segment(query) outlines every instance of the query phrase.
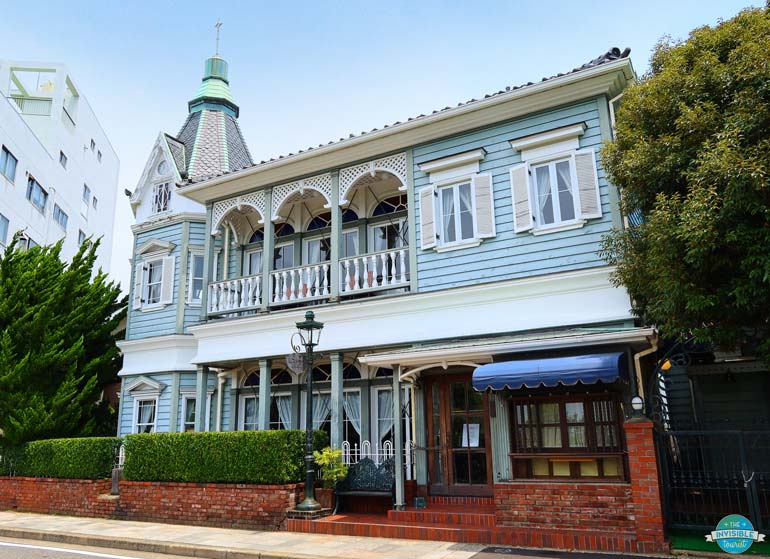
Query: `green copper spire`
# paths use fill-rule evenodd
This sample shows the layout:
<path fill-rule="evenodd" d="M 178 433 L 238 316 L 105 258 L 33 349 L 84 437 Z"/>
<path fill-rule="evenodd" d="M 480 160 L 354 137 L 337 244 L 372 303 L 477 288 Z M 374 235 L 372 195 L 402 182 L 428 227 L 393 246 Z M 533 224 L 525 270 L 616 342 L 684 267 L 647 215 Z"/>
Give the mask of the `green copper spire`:
<path fill-rule="evenodd" d="M 229 87 L 228 76 L 228 63 L 217 54 L 206 60 L 202 83 L 192 100 L 187 104 L 190 114 L 204 109 L 222 110 L 237 118 L 239 113 L 239 108 L 236 104 Z"/>

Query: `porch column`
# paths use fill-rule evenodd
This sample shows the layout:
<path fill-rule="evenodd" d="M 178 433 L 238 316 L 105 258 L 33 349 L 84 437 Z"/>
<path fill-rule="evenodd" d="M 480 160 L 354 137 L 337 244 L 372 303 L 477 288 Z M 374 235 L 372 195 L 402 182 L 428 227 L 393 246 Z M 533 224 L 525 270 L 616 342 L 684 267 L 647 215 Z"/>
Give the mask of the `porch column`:
<path fill-rule="evenodd" d="M 426 419 L 427 415 L 425 407 L 425 393 L 419 384 L 415 384 L 413 392 L 414 402 L 415 428 L 414 436 L 415 448 L 414 458 L 415 462 L 416 480 L 418 485 L 427 485 L 428 481 L 427 462 L 427 452 L 424 450 L 427 446 L 427 426 Z"/>
<path fill-rule="evenodd" d="M 395 462 L 396 498 L 394 509 L 399 510 L 404 509 L 405 503 L 404 457 L 401 406 L 402 408 L 402 396 L 400 383 L 401 365 L 393 365 L 393 391 L 392 395 L 393 405 L 393 422 Z"/>
<path fill-rule="evenodd" d="M 207 204 L 206 215 L 204 245 L 204 282 L 201 295 L 201 301 L 200 316 L 202 321 L 206 321 L 208 314 L 208 286 L 217 279 L 213 277 L 215 254 L 215 241 L 214 237 L 211 233 L 212 223 L 212 212 L 213 204 Z"/>
<path fill-rule="evenodd" d="M 271 396 L 270 394 L 271 388 L 271 378 L 272 362 L 268 359 L 263 359 L 258 362 L 260 367 L 259 386 L 258 419 L 258 430 L 269 430 Z"/>
<path fill-rule="evenodd" d="M 237 373 L 234 369 L 230 374 L 229 406 L 229 416 L 228 425 L 229 431 L 235 431 L 237 428 L 238 400 L 237 386 L 238 382 L 237 377 Z"/>
<path fill-rule="evenodd" d="M 331 393 L 330 397 L 331 411 L 331 447 L 334 449 L 340 449 L 343 439 L 343 353 L 333 353 L 330 355 L 331 365 Z"/>
<path fill-rule="evenodd" d="M 342 214 L 339 202 L 339 171 L 336 170 L 331 172 L 332 188 L 331 219 L 331 236 L 330 240 L 331 244 L 330 277 L 330 300 L 333 301 L 337 300 L 339 296 L 340 282 L 339 278 L 340 274 L 340 267 L 339 263 L 341 250 L 342 234 Z M 332 432 L 332 441 L 333 439 L 333 430 Z"/>
<path fill-rule="evenodd" d="M 272 187 L 265 190 L 265 207 L 266 215 L 262 216 L 264 221 L 263 234 L 262 269 L 262 298 L 260 308 L 261 311 L 267 311 L 272 295 L 272 288 L 270 275 L 273 267 L 274 235 L 274 225 L 272 221 Z"/>
<path fill-rule="evenodd" d="M 195 432 L 204 432 L 206 423 L 206 403 L 208 384 L 209 368 L 206 366 L 197 366 L 196 389 Z"/>

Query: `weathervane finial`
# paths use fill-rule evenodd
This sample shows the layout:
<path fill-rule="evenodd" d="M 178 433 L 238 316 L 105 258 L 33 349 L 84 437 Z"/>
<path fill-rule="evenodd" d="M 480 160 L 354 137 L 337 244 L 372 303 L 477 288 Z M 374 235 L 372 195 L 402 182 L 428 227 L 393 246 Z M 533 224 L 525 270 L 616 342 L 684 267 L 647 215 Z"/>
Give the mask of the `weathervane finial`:
<path fill-rule="evenodd" d="M 223 24 L 218 18 L 216 25 L 215 23 L 216 33 L 216 56 L 220 55 L 219 54 L 220 31 L 220 29 Z"/>

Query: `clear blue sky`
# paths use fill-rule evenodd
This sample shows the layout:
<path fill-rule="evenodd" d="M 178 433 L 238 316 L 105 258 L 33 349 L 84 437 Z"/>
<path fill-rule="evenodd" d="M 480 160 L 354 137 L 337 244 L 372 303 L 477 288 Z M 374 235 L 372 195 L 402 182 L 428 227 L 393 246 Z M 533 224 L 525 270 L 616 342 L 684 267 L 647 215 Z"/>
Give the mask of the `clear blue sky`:
<path fill-rule="evenodd" d="M 229 61 L 232 92 L 241 108 L 240 123 L 253 156 L 257 161 L 343 137 L 518 84 L 572 69 L 613 47 L 629 47 L 637 73 L 646 71 L 650 50 L 662 35 L 685 38 L 691 29 L 729 18 L 746 6 L 764 4 L 747 0 L 543 1 L 390 1 L 374 2 L 140 1 L 38 1 L 31 3 L 4 1 L 0 23 L 0 56 L 15 59 L 64 61 L 97 114 L 121 160 L 120 188 L 134 189 L 158 131 L 177 133 L 186 115 L 186 103 L 199 86 L 204 60 L 214 52 L 214 22 L 223 20 L 221 54 Z M 127 287 L 131 216 L 126 198 L 120 194 L 113 271 Z"/>

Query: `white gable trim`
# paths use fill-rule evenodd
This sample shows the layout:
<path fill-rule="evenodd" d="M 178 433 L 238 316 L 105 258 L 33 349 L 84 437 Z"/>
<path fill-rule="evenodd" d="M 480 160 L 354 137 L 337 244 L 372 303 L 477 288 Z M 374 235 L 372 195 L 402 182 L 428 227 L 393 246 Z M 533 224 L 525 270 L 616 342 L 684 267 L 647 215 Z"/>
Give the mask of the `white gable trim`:
<path fill-rule="evenodd" d="M 172 171 L 173 172 L 169 173 L 168 182 L 175 184 L 181 182 L 182 178 L 177 169 L 175 161 L 166 141 L 163 133 L 161 132 L 156 139 L 152 149 L 151 154 L 146 163 L 141 176 L 134 191 L 130 199 L 130 203 L 135 212 L 137 206 L 141 204 L 144 194 L 151 185 L 159 181 L 153 178 L 155 169 L 163 157 Z"/>
<path fill-rule="evenodd" d="M 482 148 L 473 150 L 450 156 L 425 162 L 418 165 L 419 169 L 426 173 L 433 173 L 451 168 L 468 165 L 474 163 L 478 164 L 485 156 L 487 152 Z"/>
<path fill-rule="evenodd" d="M 176 246 L 175 244 L 170 242 L 156 239 L 151 239 L 138 246 L 135 255 L 160 254 L 170 254 Z"/>
<path fill-rule="evenodd" d="M 165 389 L 166 385 L 149 377 L 144 376 L 140 376 L 128 384 L 126 390 L 134 396 L 140 395 L 145 396 L 157 396 Z"/>
<path fill-rule="evenodd" d="M 573 151 L 579 149 L 579 137 L 584 134 L 586 127 L 586 123 L 581 123 L 560 128 L 508 141 L 513 150 L 521 152 L 522 161 L 528 161 L 549 156 L 558 153 Z"/>

